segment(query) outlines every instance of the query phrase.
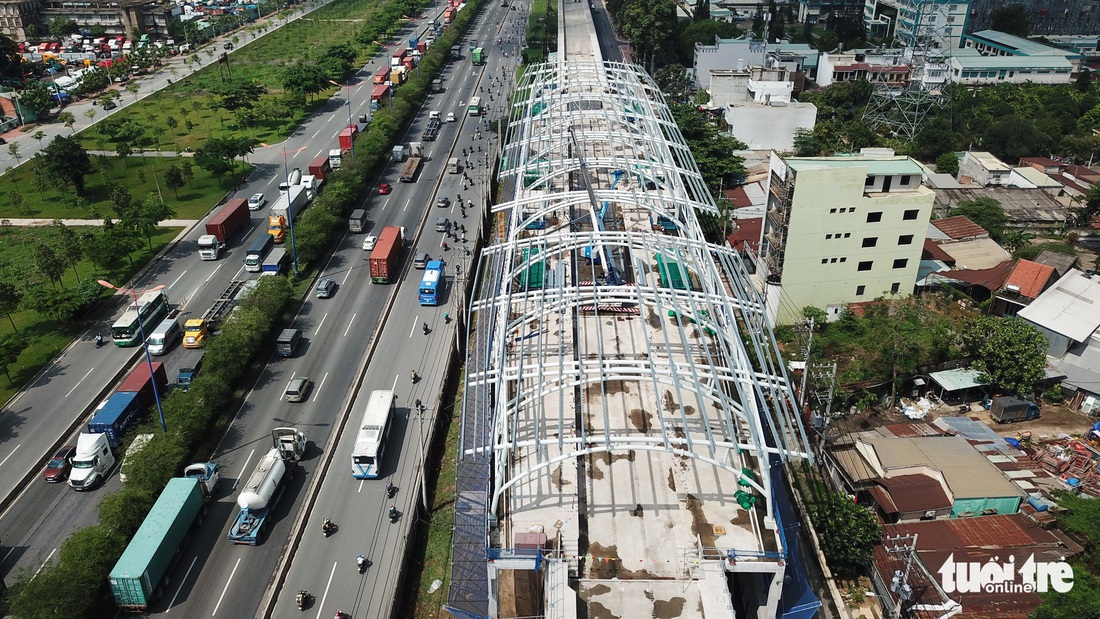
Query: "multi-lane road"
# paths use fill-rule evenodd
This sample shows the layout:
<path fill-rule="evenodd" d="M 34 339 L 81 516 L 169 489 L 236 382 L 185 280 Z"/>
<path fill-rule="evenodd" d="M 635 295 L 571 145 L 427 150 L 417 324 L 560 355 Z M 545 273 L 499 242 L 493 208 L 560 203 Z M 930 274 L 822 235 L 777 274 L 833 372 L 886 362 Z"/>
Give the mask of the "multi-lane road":
<path fill-rule="evenodd" d="M 260 376 L 214 455 L 228 479 L 203 526 L 186 550 L 156 611 L 235 616 L 256 614 L 281 556 L 294 550 L 287 587 L 315 591 L 317 613 L 337 606 L 358 616 L 382 616 L 393 604 L 397 563 L 403 554 L 407 521 L 391 527 L 384 517 L 386 502 L 377 483 L 352 483 L 345 458 L 335 457 L 312 512 L 303 511 L 318 467 L 332 447 L 361 377 L 363 398 L 371 389 L 396 388 L 403 417 L 415 397 L 429 405 L 425 417 L 434 415 L 453 333 L 441 318 L 445 310 L 456 316 L 459 293 L 455 264 L 467 274 L 471 259 L 453 239 L 447 252 L 440 247 L 444 237 L 431 225 L 439 214 L 465 226 L 472 239 L 479 219 L 480 199 L 462 220 L 455 198 L 461 193 L 466 201 L 485 195 L 486 166 L 478 163 L 494 147 L 483 124 L 465 114 L 468 97 L 493 91 L 488 76 L 502 77 L 505 65 L 514 66 L 514 55 L 504 59 L 490 45 L 487 65 L 472 68 L 468 58 L 449 64 L 444 74 L 446 92 L 430 97 L 403 142 L 418 140 L 430 110 L 455 113 L 457 122 L 445 123 L 437 141 L 424 143 L 428 157 L 415 184 L 397 183 L 395 165 L 380 179 L 395 186 L 393 194 L 368 196 L 369 232 L 387 225 L 404 226 L 409 238 L 400 265 L 403 275 L 398 284 L 370 285 L 360 235 L 346 235 L 323 271 L 340 285 L 334 298 L 307 300 L 294 322 L 307 336 L 296 358 L 271 360 Z M 11 426 L 0 473 L 0 484 L 14 488 L 90 404 L 97 402 L 136 353 L 136 349 L 93 348 L 89 336 L 74 344 L 1 417 Z M 0 560 L 5 576 L 19 570 L 34 571 L 54 556 L 60 543 L 74 529 L 94 522 L 96 499 L 118 486 L 117 475 L 103 489 L 89 495 L 35 481 L 0 519 L 0 535 L 10 550 Z M 305 430 L 311 439 L 310 453 L 275 514 L 275 524 L 266 543 L 256 548 L 232 546 L 224 537 L 235 511 L 236 485 L 269 447 L 271 427 L 291 424 Z M 165 285 L 173 303 L 180 303 L 183 319 L 201 314 L 232 279 L 244 278 L 243 249 L 256 234 L 266 234 L 266 210 L 254 214 L 252 228 L 233 243 L 230 252 L 218 262 L 200 262 L 195 249 L 196 229 L 145 273 L 138 286 Z M 347 123 L 347 90 L 343 90 L 280 146 L 288 150 L 306 147 L 291 159 L 291 167 L 300 167 L 335 145 L 335 136 Z M 397 497 L 404 513 L 411 513 L 424 427 L 414 420 L 398 419 L 385 469 L 402 490 Z M 446 305 L 424 309 L 415 302 L 420 272 L 410 269 L 412 253 L 425 251 L 449 261 Z M 260 162 L 239 196 L 263 191 L 273 201 L 282 172 L 281 154 Z M 490 5 L 467 39 L 491 44 L 517 12 Z M 351 79 L 352 112 L 367 112 L 370 75 L 389 56 L 385 51 Z M 306 402 L 292 405 L 281 400 L 282 389 L 292 376 L 311 377 L 315 385 Z M 467 172 L 474 184 L 463 192 L 463 175 L 445 174 L 446 158 L 465 149 L 474 164 Z M 171 377 L 193 352 L 179 349 L 162 358 Z M 326 541 L 319 532 L 320 517 L 335 518 L 341 530 Z M 363 579 L 354 571 L 354 556 L 361 551 L 375 563 Z M 293 603 L 293 591 L 275 598 L 276 615 Z M 453 199 L 449 209 L 434 207 L 437 192 Z M 296 520 L 308 525 L 299 541 L 292 534 Z M 420 19 L 402 34 L 405 39 L 425 27 Z M 415 387 L 409 383 L 408 371 L 415 368 L 423 378 Z M 334 445 L 337 453 L 348 452 L 347 435 Z M 434 327 L 431 336 L 423 336 L 418 326 L 425 321 Z M 353 420 L 362 412 L 360 402 L 350 408 Z M 368 349 L 375 350 L 363 375 Z M 499 96 L 488 107 L 500 107 Z"/>

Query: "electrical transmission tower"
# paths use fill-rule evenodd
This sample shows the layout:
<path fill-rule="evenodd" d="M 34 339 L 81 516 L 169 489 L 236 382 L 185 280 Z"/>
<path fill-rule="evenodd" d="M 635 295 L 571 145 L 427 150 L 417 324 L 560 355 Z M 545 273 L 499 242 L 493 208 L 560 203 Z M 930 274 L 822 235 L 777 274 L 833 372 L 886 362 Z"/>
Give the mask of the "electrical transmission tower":
<path fill-rule="evenodd" d="M 951 27 L 947 21 L 950 4 L 944 0 L 901 0 L 898 4 L 898 30 L 895 35 L 906 44 L 897 61 L 910 65 L 911 71 L 907 85 L 901 86 L 879 78 L 863 115 L 863 120 L 875 129 L 886 130 L 905 142 L 912 141 L 921 128 L 930 110 L 949 104 L 946 88 L 950 73 L 951 42 L 946 34 Z M 911 18 L 912 25 L 901 32 L 902 23 Z M 889 71 L 881 71 L 878 75 L 889 78 Z"/>

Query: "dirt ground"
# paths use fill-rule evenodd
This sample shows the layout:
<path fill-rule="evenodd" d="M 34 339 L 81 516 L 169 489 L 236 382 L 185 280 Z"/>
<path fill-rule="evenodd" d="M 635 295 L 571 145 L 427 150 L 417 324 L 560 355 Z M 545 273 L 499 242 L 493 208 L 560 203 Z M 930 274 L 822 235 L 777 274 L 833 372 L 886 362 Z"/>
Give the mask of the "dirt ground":
<path fill-rule="evenodd" d="M 1035 420 L 1004 424 L 999 424 L 991 420 L 989 412 L 983 409 L 980 402 L 970 404 L 970 411 L 967 415 L 981 420 L 1003 437 L 1014 437 L 1021 431 L 1031 431 L 1033 442 L 1056 438 L 1060 434 L 1084 434 L 1097 420 L 1070 409 L 1064 405 L 1053 405 L 1043 402 L 1041 417 Z M 852 432 L 893 424 L 909 423 L 915 421 L 898 412 L 891 410 L 870 409 L 845 418 L 839 422 L 841 426 Z M 958 406 L 942 405 L 932 409 L 930 415 L 921 421 L 930 422 L 941 416 L 960 416 Z"/>

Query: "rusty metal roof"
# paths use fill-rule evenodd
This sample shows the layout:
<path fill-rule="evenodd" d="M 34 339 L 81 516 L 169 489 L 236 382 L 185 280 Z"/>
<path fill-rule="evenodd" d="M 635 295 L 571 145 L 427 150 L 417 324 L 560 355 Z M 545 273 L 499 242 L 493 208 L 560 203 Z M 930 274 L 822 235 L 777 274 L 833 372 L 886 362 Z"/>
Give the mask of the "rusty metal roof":
<path fill-rule="evenodd" d="M 933 478 L 922 474 L 904 475 L 878 479 L 877 483 L 884 487 L 899 513 L 934 510 L 951 506 L 952 502 L 939 482 Z"/>
<path fill-rule="evenodd" d="M 961 240 L 979 238 L 985 238 L 990 235 L 987 231 L 966 217 L 961 215 L 932 220 L 930 223 L 950 238 L 954 240 Z"/>

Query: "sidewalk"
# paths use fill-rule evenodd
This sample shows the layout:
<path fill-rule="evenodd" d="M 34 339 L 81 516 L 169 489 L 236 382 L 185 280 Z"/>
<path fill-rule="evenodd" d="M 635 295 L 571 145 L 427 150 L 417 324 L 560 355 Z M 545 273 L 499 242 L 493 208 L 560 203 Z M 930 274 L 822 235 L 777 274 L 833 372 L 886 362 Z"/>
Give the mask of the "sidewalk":
<path fill-rule="evenodd" d="M 2 219 L 0 222 L 7 225 L 23 227 L 44 226 L 53 225 L 54 220 L 50 219 Z M 67 226 L 83 226 L 98 227 L 103 225 L 104 219 L 62 219 L 61 221 Z M 199 220 L 187 220 L 174 219 L 162 221 L 157 225 L 160 227 L 180 227 L 189 228 L 199 222 Z"/>

